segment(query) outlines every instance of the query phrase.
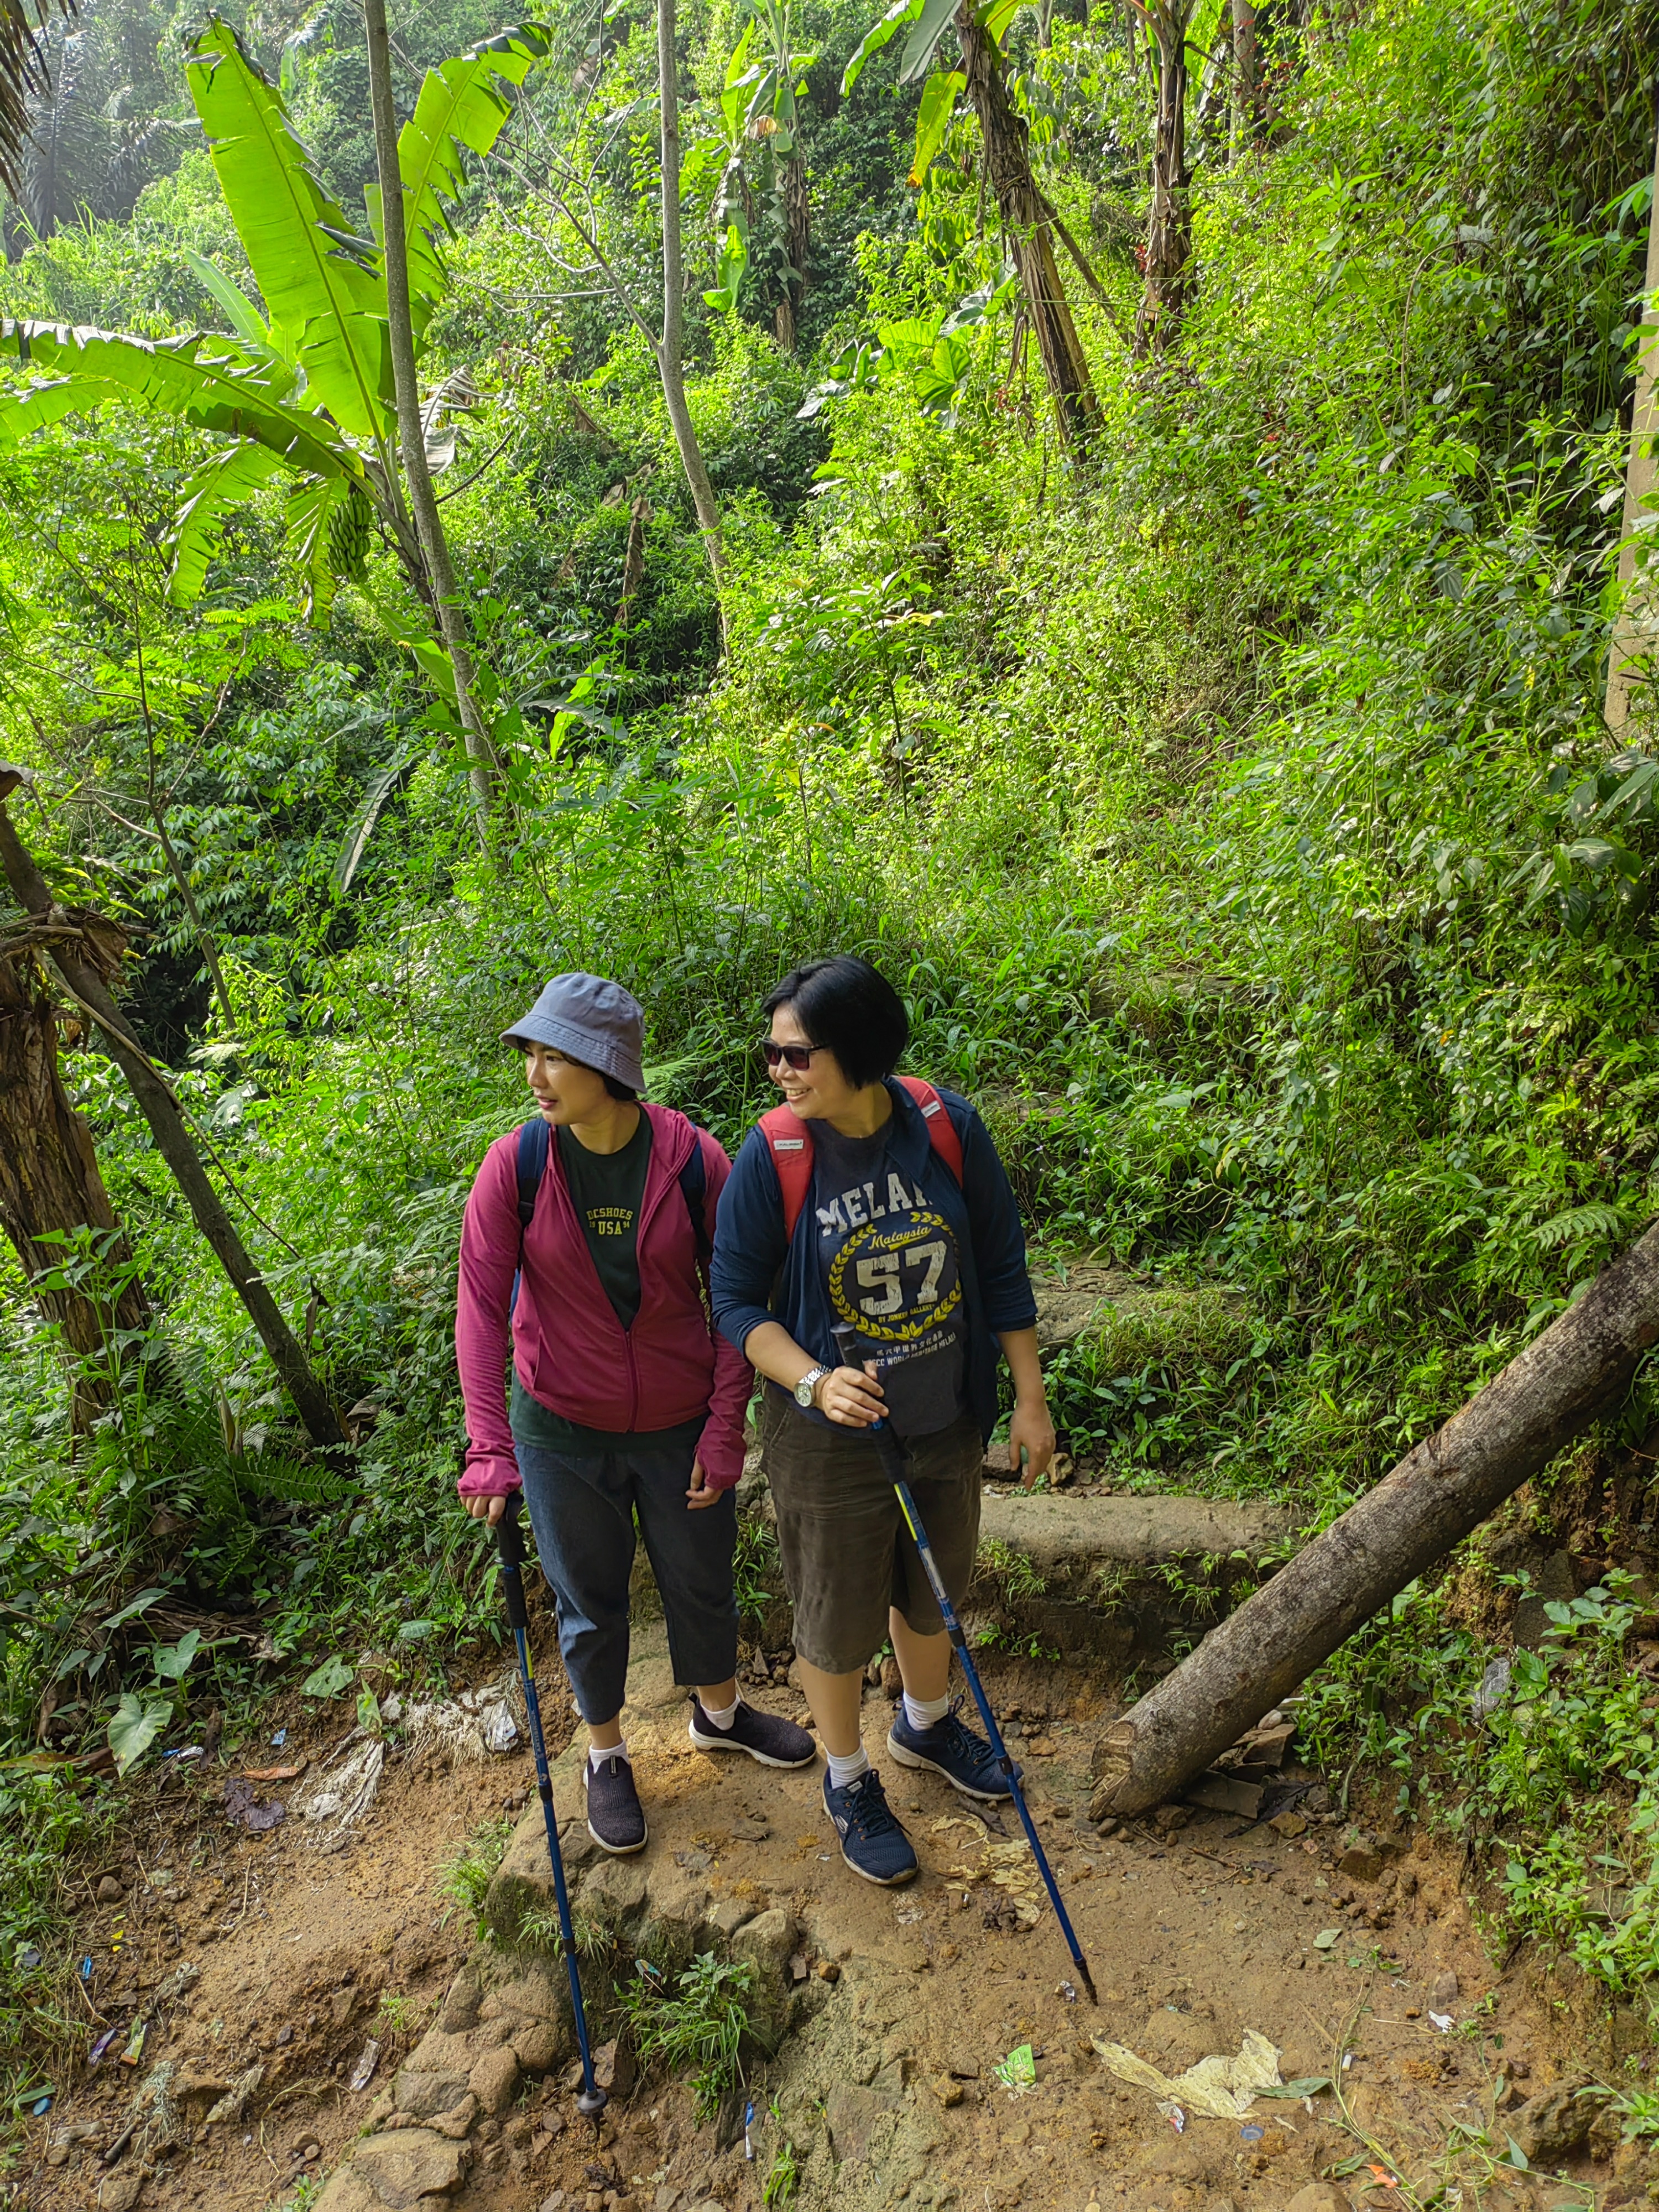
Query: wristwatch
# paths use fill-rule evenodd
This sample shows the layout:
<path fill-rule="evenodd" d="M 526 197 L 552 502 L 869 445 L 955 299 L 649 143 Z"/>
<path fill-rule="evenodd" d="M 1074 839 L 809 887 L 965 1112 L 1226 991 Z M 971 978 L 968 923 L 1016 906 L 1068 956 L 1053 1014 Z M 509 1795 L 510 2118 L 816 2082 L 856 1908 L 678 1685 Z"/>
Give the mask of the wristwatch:
<path fill-rule="evenodd" d="M 799 1379 L 793 1389 L 793 1395 L 798 1404 L 804 1409 L 811 1409 L 814 1402 L 814 1394 L 817 1384 L 833 1370 L 823 1365 L 816 1365 Z"/>

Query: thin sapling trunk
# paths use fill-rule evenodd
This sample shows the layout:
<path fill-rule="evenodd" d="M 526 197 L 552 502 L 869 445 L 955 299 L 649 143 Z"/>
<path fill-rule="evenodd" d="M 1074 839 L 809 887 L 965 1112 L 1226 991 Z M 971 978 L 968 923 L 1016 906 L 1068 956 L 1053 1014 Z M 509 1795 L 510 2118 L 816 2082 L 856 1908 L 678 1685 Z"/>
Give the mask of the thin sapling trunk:
<path fill-rule="evenodd" d="M 480 840 L 487 845 L 495 764 L 494 752 L 474 693 L 471 647 L 447 542 L 428 464 L 420 404 L 408 274 L 405 208 L 399 162 L 385 0 L 364 0 L 373 122 L 380 187 L 390 347 L 403 470 L 423 562 L 430 579 L 439 632 L 452 665 L 469 766 L 469 778 Z"/>

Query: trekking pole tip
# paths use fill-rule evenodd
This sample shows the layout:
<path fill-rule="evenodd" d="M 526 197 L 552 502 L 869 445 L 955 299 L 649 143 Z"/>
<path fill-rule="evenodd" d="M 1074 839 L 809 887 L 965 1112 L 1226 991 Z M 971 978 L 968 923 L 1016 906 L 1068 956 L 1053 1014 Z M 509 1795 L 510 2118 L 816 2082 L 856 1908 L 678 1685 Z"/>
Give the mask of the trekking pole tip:
<path fill-rule="evenodd" d="M 586 2087 L 579 2093 L 575 2100 L 578 2112 L 582 2117 L 591 2120 L 597 2125 L 609 2102 L 607 2093 L 596 2084 L 590 2089 Z"/>

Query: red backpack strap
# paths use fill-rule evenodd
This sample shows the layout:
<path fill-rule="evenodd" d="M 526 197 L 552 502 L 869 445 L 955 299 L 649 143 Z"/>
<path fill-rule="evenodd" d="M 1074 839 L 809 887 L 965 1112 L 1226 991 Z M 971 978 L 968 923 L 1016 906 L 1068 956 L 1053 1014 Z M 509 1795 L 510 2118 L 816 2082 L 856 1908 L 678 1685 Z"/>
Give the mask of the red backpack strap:
<path fill-rule="evenodd" d="M 807 1126 L 784 1103 L 764 1113 L 757 1124 L 767 1141 L 781 1192 L 786 1241 L 791 1238 L 810 1191 L 813 1168 L 812 1146 Z"/>
<path fill-rule="evenodd" d="M 933 1085 L 921 1078 L 902 1075 L 896 1078 L 923 1114 L 932 1149 L 948 1168 L 959 1188 L 963 1185 L 964 1167 L 961 1139 L 941 1097 Z"/>

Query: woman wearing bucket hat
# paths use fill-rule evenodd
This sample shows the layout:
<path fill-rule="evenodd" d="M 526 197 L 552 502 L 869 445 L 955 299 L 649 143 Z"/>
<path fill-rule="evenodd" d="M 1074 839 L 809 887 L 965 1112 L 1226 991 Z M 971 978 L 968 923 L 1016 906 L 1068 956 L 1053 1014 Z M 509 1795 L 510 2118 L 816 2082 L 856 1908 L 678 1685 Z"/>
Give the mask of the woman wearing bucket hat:
<path fill-rule="evenodd" d="M 556 1596 L 561 1649 L 591 1741 L 584 1771 L 589 1832 L 609 1852 L 642 1850 L 648 1835 L 620 1723 L 629 1655 L 629 1603 L 636 1518 L 662 1598 L 676 1680 L 696 1686 L 689 1733 L 703 1750 L 738 1750 L 775 1766 L 811 1764 L 817 1748 L 805 1729 L 744 1705 L 736 1688 L 737 1618 L 732 1568 L 750 1367 L 709 1325 L 705 1292 L 709 1248 L 731 1164 L 717 1142 L 675 1110 L 641 1102 L 643 1009 L 618 983 L 581 973 L 556 976 L 503 1040 L 523 1052 L 537 1118 L 489 1148 L 468 1200 L 462 1237 L 455 1342 L 471 1442 L 459 1490 L 475 1517 L 499 1521 L 507 1494 L 522 1486 L 544 1569 Z M 501 1386 L 510 1341 L 511 1397 Z"/>

